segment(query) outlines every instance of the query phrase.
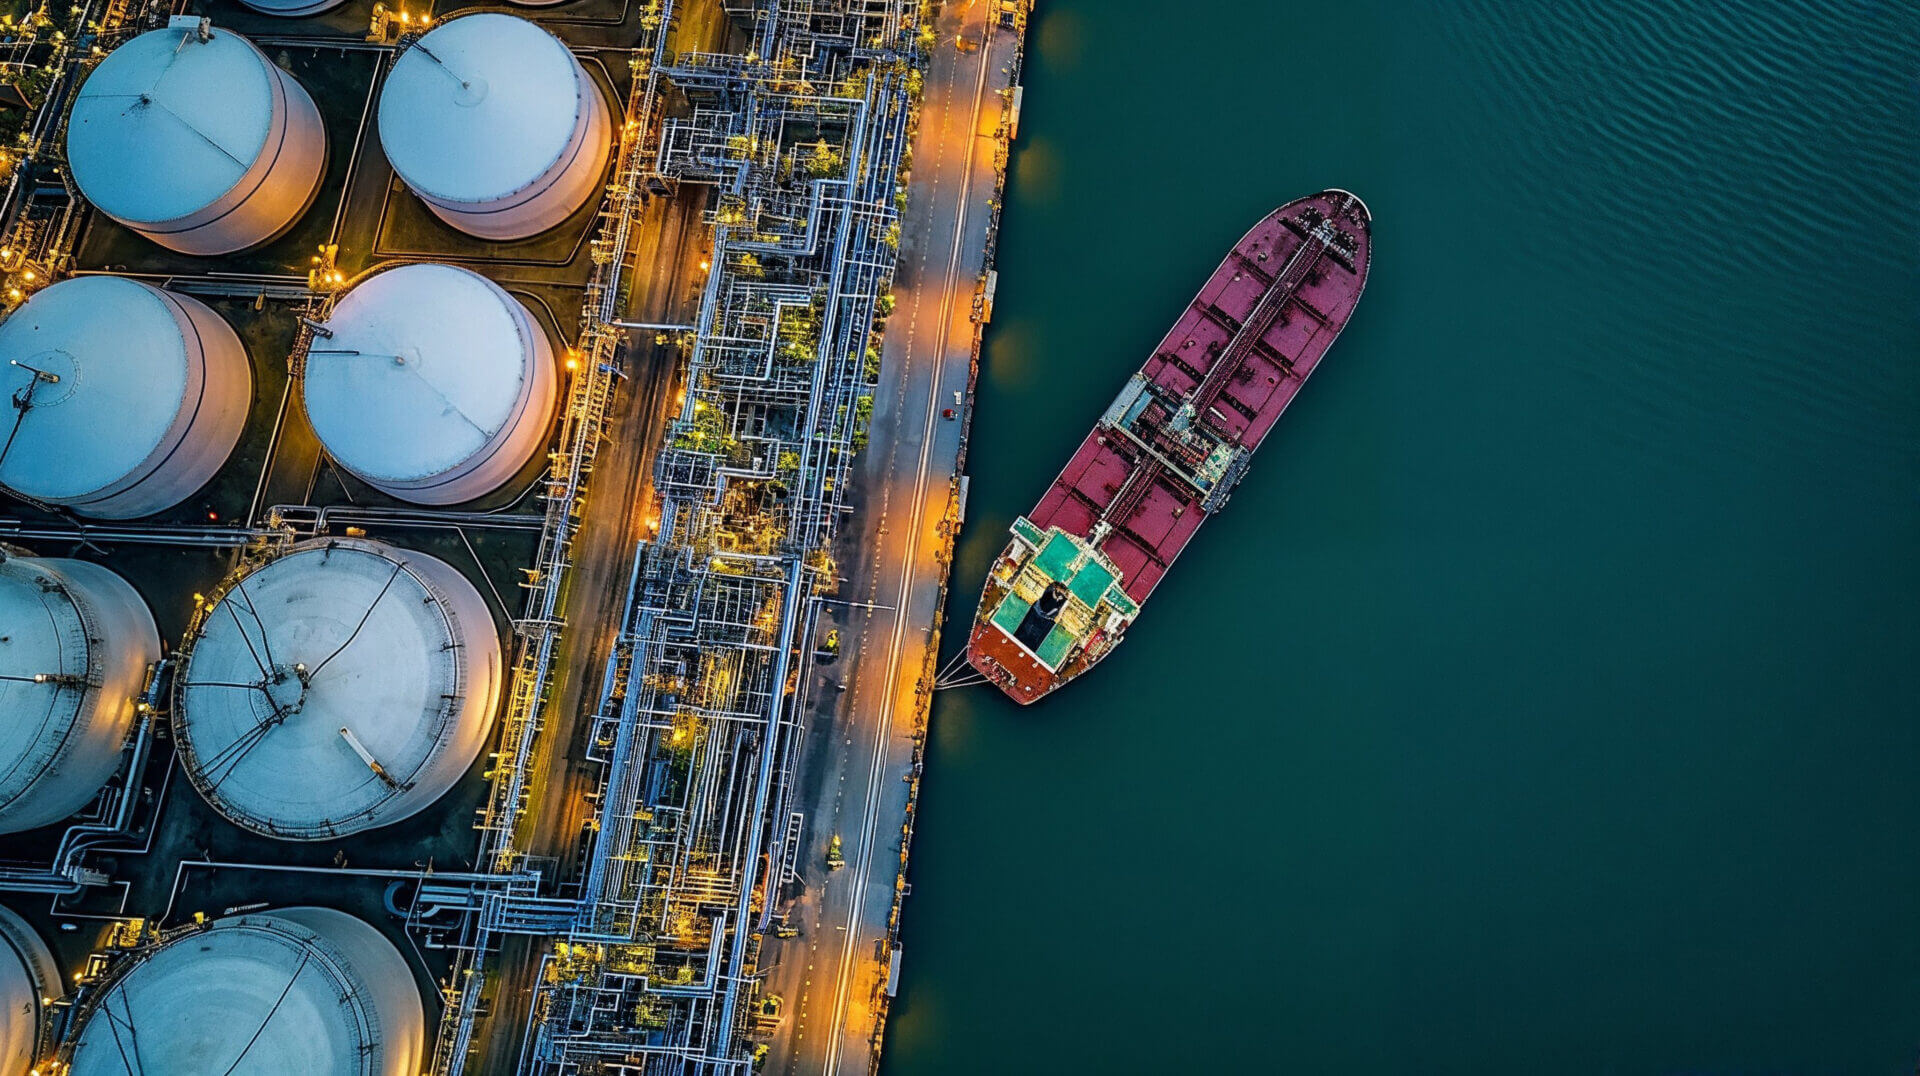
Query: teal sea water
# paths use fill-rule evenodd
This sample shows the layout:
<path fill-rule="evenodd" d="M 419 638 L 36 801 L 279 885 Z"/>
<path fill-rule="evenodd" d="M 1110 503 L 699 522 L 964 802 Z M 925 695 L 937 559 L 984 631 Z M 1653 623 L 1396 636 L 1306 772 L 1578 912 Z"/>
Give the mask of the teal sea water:
<path fill-rule="evenodd" d="M 1353 323 L 1270 439 L 1225 513 L 1209 524 L 1106 665 L 1031 711 L 979 688 L 938 698 L 904 929 L 906 966 L 883 1065 L 887 1076 L 1014 1073 L 1908 1074 L 1920 1059 L 1920 15 L 1913 4 L 1862 0 L 1460 0 L 1449 3 L 1040 0 L 971 454 L 972 514 L 958 554 L 952 621 L 966 623 L 986 562 L 1236 236 L 1279 202 L 1333 184 L 1361 193 L 1377 218 L 1373 274 Z"/>

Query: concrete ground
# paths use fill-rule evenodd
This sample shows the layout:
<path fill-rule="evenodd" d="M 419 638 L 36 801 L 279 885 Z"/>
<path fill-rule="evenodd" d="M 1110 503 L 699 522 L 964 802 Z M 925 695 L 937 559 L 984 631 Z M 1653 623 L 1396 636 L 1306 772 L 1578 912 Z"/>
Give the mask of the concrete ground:
<path fill-rule="evenodd" d="M 963 422 L 942 417 L 948 407 L 963 414 L 978 324 L 973 320 L 975 295 L 985 267 L 1003 99 L 1018 41 L 1011 31 L 990 28 L 988 0 L 951 0 L 937 22 L 939 36 L 925 84 L 895 288 L 897 305 L 887 327 L 871 440 L 861 465 L 859 506 L 846 531 L 840 561 L 844 575 L 834 621 L 841 634 L 841 660 L 816 669 L 819 711 L 811 715 L 797 801 L 806 813 L 805 844 L 797 864 L 802 890 L 787 913 L 799 936 L 765 943 L 766 992 L 782 997 L 784 1018 L 773 1035 L 766 1072 L 785 1075 L 867 1072 L 882 1034 L 893 902 L 902 872 L 912 770 L 928 702 L 919 685 L 933 676 L 930 661 L 951 547 L 949 514 L 962 444 Z M 824 857 L 835 834 L 842 840 L 845 868 L 829 871 Z"/>

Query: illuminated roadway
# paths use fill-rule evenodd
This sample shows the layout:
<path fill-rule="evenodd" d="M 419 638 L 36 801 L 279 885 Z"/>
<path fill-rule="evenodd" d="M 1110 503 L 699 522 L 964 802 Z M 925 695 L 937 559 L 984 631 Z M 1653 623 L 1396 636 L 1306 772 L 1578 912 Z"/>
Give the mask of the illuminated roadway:
<path fill-rule="evenodd" d="M 841 637 L 840 660 L 815 670 L 821 709 L 811 716 L 795 806 L 807 814 L 804 845 L 796 866 L 807 890 L 788 915 L 799 937 L 767 941 L 762 962 L 768 993 L 781 995 L 785 1007 L 765 1071 L 778 1074 L 864 1073 L 872 1062 L 888 965 L 889 920 L 899 869 L 916 723 L 925 701 L 916 695 L 928 657 L 950 539 L 944 526 L 960 449 L 960 423 L 941 418 L 967 384 L 974 338 L 973 303 L 983 266 L 994 180 L 996 138 L 1014 35 L 989 29 L 990 0 L 954 1 L 941 16 L 922 101 L 895 293 L 897 304 L 887 326 L 869 450 L 863 455 L 840 590 L 828 612 Z M 842 838 L 845 869 L 828 871 L 825 852 L 836 833 Z"/>

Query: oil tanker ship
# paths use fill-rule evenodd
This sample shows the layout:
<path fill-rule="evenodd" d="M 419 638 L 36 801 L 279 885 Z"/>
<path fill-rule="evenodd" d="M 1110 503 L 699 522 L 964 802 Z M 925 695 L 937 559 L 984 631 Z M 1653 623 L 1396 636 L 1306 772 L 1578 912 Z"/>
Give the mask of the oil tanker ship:
<path fill-rule="evenodd" d="M 1032 511 L 1014 521 L 1010 543 L 988 573 L 966 652 L 971 666 L 1017 702 L 1028 705 L 1090 669 L 1116 648 L 1144 603 L 1207 517 L 1220 509 L 1250 464 L 1251 456 L 1346 324 L 1365 286 L 1369 262 L 1371 218 L 1364 202 L 1336 188 L 1290 202 L 1256 224 L 1232 249 L 1137 374 L 1127 382 Z"/>

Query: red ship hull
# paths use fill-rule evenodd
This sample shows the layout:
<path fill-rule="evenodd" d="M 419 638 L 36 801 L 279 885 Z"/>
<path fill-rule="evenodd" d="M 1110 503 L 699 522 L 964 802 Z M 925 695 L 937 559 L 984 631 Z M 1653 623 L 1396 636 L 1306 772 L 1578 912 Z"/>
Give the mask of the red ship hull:
<path fill-rule="evenodd" d="M 1370 260 L 1371 218 L 1364 204 L 1348 192 L 1331 190 L 1287 204 L 1260 221 L 1238 242 L 1054 480 L 990 575 L 967 651 L 973 667 L 1018 702 L 1031 703 L 1097 663 L 1113 646 L 1208 516 L 1221 507 L 1258 447 L 1342 330 L 1363 292 Z M 1097 589 L 1108 575 L 1121 593 Z M 1056 532 L 1072 541 L 1050 542 Z"/>

